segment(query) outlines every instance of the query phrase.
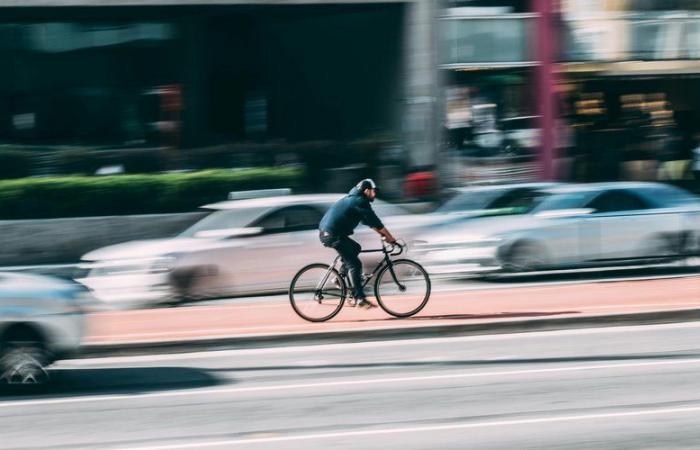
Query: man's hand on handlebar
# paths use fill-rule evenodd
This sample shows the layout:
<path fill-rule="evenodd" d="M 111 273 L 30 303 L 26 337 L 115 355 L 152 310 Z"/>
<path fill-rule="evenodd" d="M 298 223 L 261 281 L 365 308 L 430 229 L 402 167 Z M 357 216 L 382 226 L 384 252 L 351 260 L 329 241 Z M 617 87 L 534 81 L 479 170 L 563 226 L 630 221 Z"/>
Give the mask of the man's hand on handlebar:
<path fill-rule="evenodd" d="M 400 240 L 394 240 L 393 242 L 389 242 L 385 237 L 381 237 L 382 241 L 386 243 L 384 246 L 384 251 L 388 254 L 392 256 L 396 256 L 401 255 L 405 251 L 406 247 L 406 243 Z"/>

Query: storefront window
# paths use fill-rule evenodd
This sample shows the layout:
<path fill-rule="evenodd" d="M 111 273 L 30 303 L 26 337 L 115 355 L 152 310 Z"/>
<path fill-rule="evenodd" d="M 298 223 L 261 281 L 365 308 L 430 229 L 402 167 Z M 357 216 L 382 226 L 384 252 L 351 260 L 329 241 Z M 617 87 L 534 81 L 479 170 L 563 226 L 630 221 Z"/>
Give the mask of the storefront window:
<path fill-rule="evenodd" d="M 39 144 L 122 145 L 132 143 L 146 143 L 153 134 L 152 128 L 159 119 L 148 110 L 150 92 L 160 86 L 177 82 L 180 78 L 177 62 L 177 29 L 174 24 L 161 22 L 88 23 L 67 22 L 0 24 L 0 57 L 4 63 L 0 75 L 0 143 Z"/>
<path fill-rule="evenodd" d="M 617 13 L 598 15 L 575 14 L 565 15 L 564 28 L 565 42 L 564 61 L 617 61 L 640 60 L 681 60 L 700 58 L 700 14 L 684 12 L 676 13 L 667 11 L 661 12 L 626 14 L 622 15 Z"/>
<path fill-rule="evenodd" d="M 532 61 L 530 44 L 533 34 L 533 18 L 516 16 L 511 18 L 449 18 L 443 19 L 442 33 L 442 42 L 443 64 L 501 63 L 519 63 Z"/>

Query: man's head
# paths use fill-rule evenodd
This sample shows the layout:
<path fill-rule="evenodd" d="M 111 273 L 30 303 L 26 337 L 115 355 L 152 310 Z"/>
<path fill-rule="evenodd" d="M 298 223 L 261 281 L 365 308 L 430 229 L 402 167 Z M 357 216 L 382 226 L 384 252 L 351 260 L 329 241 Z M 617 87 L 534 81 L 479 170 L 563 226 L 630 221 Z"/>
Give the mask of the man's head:
<path fill-rule="evenodd" d="M 375 182 L 371 179 L 368 178 L 361 181 L 356 185 L 357 189 L 371 202 L 376 198 L 376 194 L 377 188 Z"/>

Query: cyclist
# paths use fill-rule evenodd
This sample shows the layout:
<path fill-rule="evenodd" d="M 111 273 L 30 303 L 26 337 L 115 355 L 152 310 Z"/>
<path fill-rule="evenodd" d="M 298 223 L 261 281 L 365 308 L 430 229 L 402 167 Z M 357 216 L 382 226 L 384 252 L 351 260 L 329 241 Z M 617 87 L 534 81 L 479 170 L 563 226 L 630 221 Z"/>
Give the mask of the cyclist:
<path fill-rule="evenodd" d="M 348 195 L 339 200 L 326 212 L 321 221 L 319 227 L 321 243 L 326 247 L 334 248 L 340 256 L 343 262 L 341 273 L 347 272 L 351 280 L 354 298 L 358 307 L 371 308 L 375 306 L 366 299 L 362 283 L 362 263 L 358 256 L 361 250 L 361 246 L 349 237 L 360 222 L 372 228 L 388 242 L 394 244 L 396 240 L 373 211 L 371 204 L 376 197 L 377 189 L 375 182 L 371 179 L 364 179 L 349 191 Z"/>

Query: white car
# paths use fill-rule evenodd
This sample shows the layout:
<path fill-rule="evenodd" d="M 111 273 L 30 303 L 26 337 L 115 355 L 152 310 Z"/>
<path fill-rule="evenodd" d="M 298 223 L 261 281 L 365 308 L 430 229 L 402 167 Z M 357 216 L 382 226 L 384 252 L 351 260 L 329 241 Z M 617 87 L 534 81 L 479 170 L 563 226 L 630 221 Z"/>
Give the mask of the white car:
<path fill-rule="evenodd" d="M 85 328 L 85 319 L 84 310 L 94 301 L 86 289 L 78 284 L 55 278 L 37 275 L 0 272 L 0 384 L 44 384 L 48 379 L 46 367 L 55 361 L 77 352 L 80 348 Z"/>
<path fill-rule="evenodd" d="M 434 228 L 416 238 L 422 242 L 414 254 L 431 274 L 460 274 L 507 271 L 526 272 L 541 270 L 642 264 L 686 260 L 700 251 L 700 200 L 686 191 L 661 183 L 595 183 L 583 185 L 565 185 L 543 189 L 539 195 L 514 210 L 506 210 L 485 216 L 461 218 Z"/>
<path fill-rule="evenodd" d="M 99 300 L 117 307 L 170 303 L 186 300 L 234 296 L 242 294 L 285 291 L 296 272 L 307 264 L 315 262 L 331 262 L 335 255 L 334 251 L 323 247 L 319 242 L 318 225 L 323 213 L 344 194 L 316 194 L 312 195 L 286 195 L 261 198 L 232 200 L 204 206 L 213 212 L 174 238 L 134 241 L 105 247 L 88 253 L 82 257 L 83 268 L 87 271 L 86 276 L 77 280 L 89 288 Z M 378 215 L 389 225 L 393 216 L 397 218 L 395 229 L 412 226 L 416 216 L 412 218 L 402 208 L 377 200 L 372 205 Z M 377 248 L 380 242 L 377 234 L 365 226 L 354 234 L 364 248 Z"/>

